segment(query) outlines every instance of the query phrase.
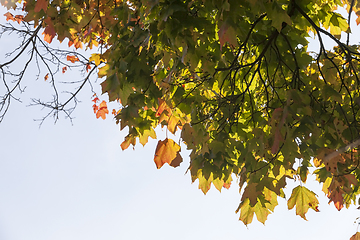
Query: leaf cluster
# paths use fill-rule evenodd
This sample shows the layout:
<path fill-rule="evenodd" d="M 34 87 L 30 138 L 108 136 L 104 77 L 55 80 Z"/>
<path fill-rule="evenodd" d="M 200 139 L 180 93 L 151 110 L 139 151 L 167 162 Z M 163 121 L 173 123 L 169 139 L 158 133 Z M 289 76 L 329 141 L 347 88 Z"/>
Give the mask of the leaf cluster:
<path fill-rule="evenodd" d="M 77 48 L 101 46 L 101 52 L 92 55 L 89 61 L 100 67 L 97 76 L 106 78 L 101 84 L 103 93 L 109 94 L 109 101 L 117 101 L 122 105 L 115 116 L 121 130 L 128 128 L 128 134 L 120 148 L 125 149 L 139 141 L 144 146 L 150 137 L 157 138 L 154 130 L 158 125 L 165 126 L 171 134 L 181 131 L 180 140 L 191 150 L 189 169 L 193 182 L 198 180 L 200 189 L 206 194 L 212 183 L 218 190 L 229 187 L 235 174 L 239 179 L 240 189 L 244 189 L 239 207 L 240 219 L 246 224 L 251 223 L 255 212 L 259 222 L 264 222 L 277 204 L 277 197 L 285 197 L 283 191 L 287 179 L 299 180 L 300 185 L 294 188 L 288 202 L 288 209 L 296 208 L 296 213 L 303 218 L 310 208 L 318 212 L 318 201 L 315 193 L 303 186 L 311 169 L 315 169 L 317 180 L 323 184 L 323 190 L 337 209 L 354 204 L 359 191 L 360 176 L 358 146 L 350 145 L 360 138 L 360 95 L 359 64 L 360 46 L 348 44 L 351 35 L 350 16 L 354 10 L 360 20 L 360 2 L 341 0 L 279 0 L 273 1 L 251 0 L 198 0 L 107 1 L 103 0 L 69 1 L 54 0 L 50 2 L 29 0 L 24 7 L 26 14 L 22 21 L 33 21 L 43 27 L 45 40 L 50 43 L 56 35 L 59 41 L 66 39 Z M 158 169 L 167 163 L 175 167 L 181 163 L 180 145 L 170 138 L 159 140 L 154 159 Z M 320 46 L 317 52 L 308 52 L 308 38 L 310 33 L 317 35 Z M 348 10 L 348 19 L 337 13 L 336 8 L 346 6 Z M 325 38 L 337 45 L 332 49 L 325 49 Z M 341 32 L 347 36 L 346 41 L 341 41 Z"/>

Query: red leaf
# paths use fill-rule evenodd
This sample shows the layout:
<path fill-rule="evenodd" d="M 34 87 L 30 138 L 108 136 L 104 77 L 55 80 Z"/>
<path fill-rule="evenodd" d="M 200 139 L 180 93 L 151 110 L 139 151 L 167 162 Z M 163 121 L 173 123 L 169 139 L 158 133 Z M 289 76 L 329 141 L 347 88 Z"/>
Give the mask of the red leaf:
<path fill-rule="evenodd" d="M 89 72 L 87 71 L 91 69 L 91 68 L 90 64 L 87 63 L 86 66 L 86 71 Z"/>
<path fill-rule="evenodd" d="M 329 196 L 328 196 L 330 200 L 329 203 L 332 201 L 339 212 L 343 207 L 344 200 L 343 198 L 343 194 L 342 196 L 343 191 L 340 189 L 336 189 L 332 191 L 331 192 Z"/>
<path fill-rule="evenodd" d="M 278 152 L 279 148 L 280 141 L 284 140 L 283 139 L 281 135 L 280 130 L 279 128 L 276 128 L 275 132 L 273 145 L 271 149 L 272 154 L 276 154 Z"/>
<path fill-rule="evenodd" d="M 237 46 L 237 40 L 236 33 L 233 27 L 232 27 L 225 22 L 224 22 L 221 26 L 218 32 L 218 35 L 220 43 L 220 51 L 222 50 L 222 46 L 227 42 L 232 46 Z"/>
<path fill-rule="evenodd" d="M 79 60 L 76 56 L 69 56 L 68 54 L 67 59 L 67 61 L 72 61 L 70 62 L 75 63 L 76 61 L 80 61 Z"/>
<path fill-rule="evenodd" d="M 97 97 L 96 97 L 92 100 L 95 104 L 98 100 L 99 102 L 99 98 Z"/>
<path fill-rule="evenodd" d="M 47 10 L 48 5 L 48 1 L 46 0 L 37 0 L 36 3 L 34 10 L 34 12 L 38 12 L 42 9 L 43 9 L 45 13 Z"/>
<path fill-rule="evenodd" d="M 287 110 L 283 110 L 282 108 L 278 108 L 276 109 L 275 109 L 271 118 L 271 125 L 274 130 L 275 130 L 274 139 L 273 145 L 271 149 L 272 154 L 276 154 L 278 152 L 280 144 L 283 140 L 283 138 L 280 131 L 281 131 L 282 126 L 283 127 L 288 113 Z"/>
<path fill-rule="evenodd" d="M 67 71 L 67 67 L 66 66 L 62 68 L 62 73 L 65 73 Z"/>
<path fill-rule="evenodd" d="M 45 29 L 43 33 L 42 33 L 44 36 L 44 40 L 49 43 L 51 43 L 53 39 L 56 35 L 56 33 L 52 25 L 48 25 Z"/>
<path fill-rule="evenodd" d="M 95 103 L 93 106 L 94 113 L 96 114 L 99 108 L 98 107 Z"/>
<path fill-rule="evenodd" d="M 166 138 L 164 141 L 159 140 L 155 153 L 154 161 L 158 169 L 162 167 L 165 163 L 167 163 L 172 166 L 175 167 L 179 166 L 182 161 L 182 158 L 179 153 L 180 151 L 180 146 L 171 139 Z"/>

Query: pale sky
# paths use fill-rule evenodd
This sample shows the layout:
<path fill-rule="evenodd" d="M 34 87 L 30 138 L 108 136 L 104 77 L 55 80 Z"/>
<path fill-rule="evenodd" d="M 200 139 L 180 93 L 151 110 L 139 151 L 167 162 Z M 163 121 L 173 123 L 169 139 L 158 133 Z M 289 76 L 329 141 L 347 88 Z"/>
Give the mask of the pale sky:
<path fill-rule="evenodd" d="M 47 111 L 37 107 L 26 107 L 30 98 L 44 95 L 49 83 L 40 78 L 36 82 L 34 76 L 29 74 L 27 91 L 20 96 L 24 103 L 13 102 L 5 119 L 0 125 L 0 240 L 130 240 L 134 239 L 179 240 L 205 239 L 252 240 L 298 240 L 302 239 L 313 240 L 325 239 L 330 240 L 348 239 L 356 232 L 357 226 L 354 222 L 360 215 L 360 211 L 354 207 L 337 211 L 324 195 L 319 184 L 309 178 L 307 187 L 319 194 L 320 205 L 318 214 L 310 209 L 306 221 L 295 215 L 295 210 L 287 210 L 286 201 L 281 199 L 273 214 L 269 216 L 265 226 L 255 220 L 247 227 L 238 220 L 239 216 L 235 211 L 240 201 L 236 179 L 229 190 L 224 189 L 220 194 L 213 186 L 206 196 L 197 188 L 197 182 L 191 184 L 190 175 L 185 173 L 189 163 L 189 158 L 184 146 L 182 153 L 184 160 L 180 167 L 174 169 L 166 165 L 158 171 L 153 161 L 157 140 L 151 140 L 144 148 L 140 145 L 135 148 L 122 151 L 120 147 L 126 132 L 121 132 L 110 115 L 106 120 L 96 119 L 92 109 L 91 94 L 88 87 L 79 97 L 81 102 L 75 110 L 73 124 L 63 117 L 55 125 L 50 117 L 39 129 L 39 123 L 32 120 L 44 117 Z M 9 38 L 0 40 L 0 65 L 3 61 L 3 53 L 10 48 L 5 44 L 17 40 Z M 158 129 L 157 134 L 162 141 L 165 137 L 165 130 Z M 288 198 L 291 192 L 291 188 L 284 190 Z M 100 93 L 99 84 L 94 84 L 95 90 Z M 289 186 L 297 186 L 298 183 L 289 182 Z M 69 72 L 63 77 L 74 77 Z M 0 10 L 1 17 L 4 10 Z"/>

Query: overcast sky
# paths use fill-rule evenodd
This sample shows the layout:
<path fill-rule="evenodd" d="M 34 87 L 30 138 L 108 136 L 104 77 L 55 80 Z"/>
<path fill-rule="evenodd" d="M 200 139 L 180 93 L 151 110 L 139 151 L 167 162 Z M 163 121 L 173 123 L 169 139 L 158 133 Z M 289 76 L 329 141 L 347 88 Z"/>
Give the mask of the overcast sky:
<path fill-rule="evenodd" d="M 158 140 L 151 140 L 144 148 L 140 145 L 133 149 L 122 151 L 120 145 L 127 132 L 120 132 L 114 120 L 109 117 L 105 120 L 96 119 L 92 109 L 91 94 L 88 87 L 79 97 L 81 102 L 75 110 L 73 123 L 63 117 L 55 125 L 50 117 L 39 129 L 39 123 L 33 120 L 44 116 L 46 111 L 36 107 L 26 107 L 31 97 L 41 96 L 48 87 L 41 77 L 36 81 L 34 75 L 28 74 L 26 92 L 20 96 L 24 103 L 14 102 L 0 128 L 0 240 L 108 240 L 155 239 L 159 240 L 210 239 L 278 240 L 323 239 L 331 240 L 348 239 L 356 232 L 357 226 L 354 222 L 360 215 L 360 211 L 353 207 L 338 212 L 321 191 L 321 186 L 310 178 L 308 187 L 319 194 L 320 205 L 318 214 L 310 209 L 306 221 L 295 215 L 295 210 L 287 210 L 286 201 L 279 199 L 279 204 L 264 226 L 255 220 L 247 227 L 238 220 L 239 215 L 234 212 L 240 201 L 236 179 L 229 190 L 224 189 L 220 194 L 213 186 L 206 196 L 198 189 L 197 182 L 191 184 L 190 175 L 185 173 L 190 159 L 183 145 L 182 154 L 184 161 L 180 167 L 175 169 L 166 165 L 158 171 L 153 161 L 154 152 Z M 4 60 L 3 55 L 8 48 L 6 44 L 17 39 L 0 39 L 0 65 Z M 165 130 L 158 129 L 157 134 L 162 141 L 165 137 Z M 291 192 L 291 188 L 285 190 L 287 197 Z M 96 91 L 100 93 L 99 85 L 94 85 Z M 295 186 L 299 183 L 289 182 L 289 186 Z M 70 72 L 63 77 L 73 77 Z M 1 9 L 0 16 L 5 12 Z"/>

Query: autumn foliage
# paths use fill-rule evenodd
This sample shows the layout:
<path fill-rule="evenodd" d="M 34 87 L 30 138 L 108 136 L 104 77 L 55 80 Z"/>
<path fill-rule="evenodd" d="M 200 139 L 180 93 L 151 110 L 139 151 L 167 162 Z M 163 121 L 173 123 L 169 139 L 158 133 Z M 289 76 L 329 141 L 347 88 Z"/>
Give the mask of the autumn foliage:
<path fill-rule="evenodd" d="M 189 170 L 193 182 L 198 181 L 200 189 L 205 193 L 214 185 L 216 189 L 229 188 L 234 176 L 238 179 L 242 197 L 237 211 L 245 224 L 251 223 L 254 216 L 263 223 L 278 204 L 277 197 L 286 198 L 283 190 L 287 185 L 287 179 L 293 179 L 299 183 L 287 198 L 288 209 L 295 209 L 296 214 L 305 219 L 309 208 L 318 213 L 320 207 L 316 194 L 304 185 L 310 172 L 314 173 L 318 181 L 323 184 L 323 191 L 338 210 L 356 203 L 360 190 L 360 173 L 357 141 L 360 137 L 360 46 L 352 42 L 351 23 L 360 24 L 360 2 L 344 0 L 306 0 L 302 1 L 286 0 L 267 1 L 249 0 L 238 1 L 234 0 L 128 1 L 91 1 L 30 0 L 14 2 L 0 1 L 10 10 L 4 16 L 6 20 L 20 24 L 32 22 L 35 27 L 41 26 L 44 41 L 50 44 L 56 39 L 61 42 L 65 40 L 75 52 L 66 54 L 66 62 L 82 65 L 89 74 L 96 71 L 101 81 L 102 93 L 108 96 L 109 102 L 94 96 L 93 110 L 97 118 L 105 119 L 109 115 L 108 104 L 118 104 L 118 109 L 112 111 L 121 130 L 127 130 L 128 134 L 120 146 L 124 150 L 139 143 L 145 146 L 150 138 L 157 139 L 155 130 L 157 126 L 166 127 L 171 137 L 159 139 L 154 156 L 155 167 L 160 168 L 166 163 L 175 168 L 183 162 L 181 154 L 181 142 L 191 151 Z M 98 50 L 85 61 L 75 54 L 78 49 L 93 49 L 98 46 Z M 318 50 L 308 50 L 308 34 L 316 35 L 320 46 Z M 335 10 L 340 7 L 346 8 L 350 16 L 343 16 Z M 22 7 L 22 14 L 14 14 L 10 11 L 18 6 Z M 326 48 L 325 39 L 336 46 L 331 49 Z M 64 73 L 69 69 L 65 66 L 59 69 Z M 350 19 L 353 11 L 358 19 Z"/>

